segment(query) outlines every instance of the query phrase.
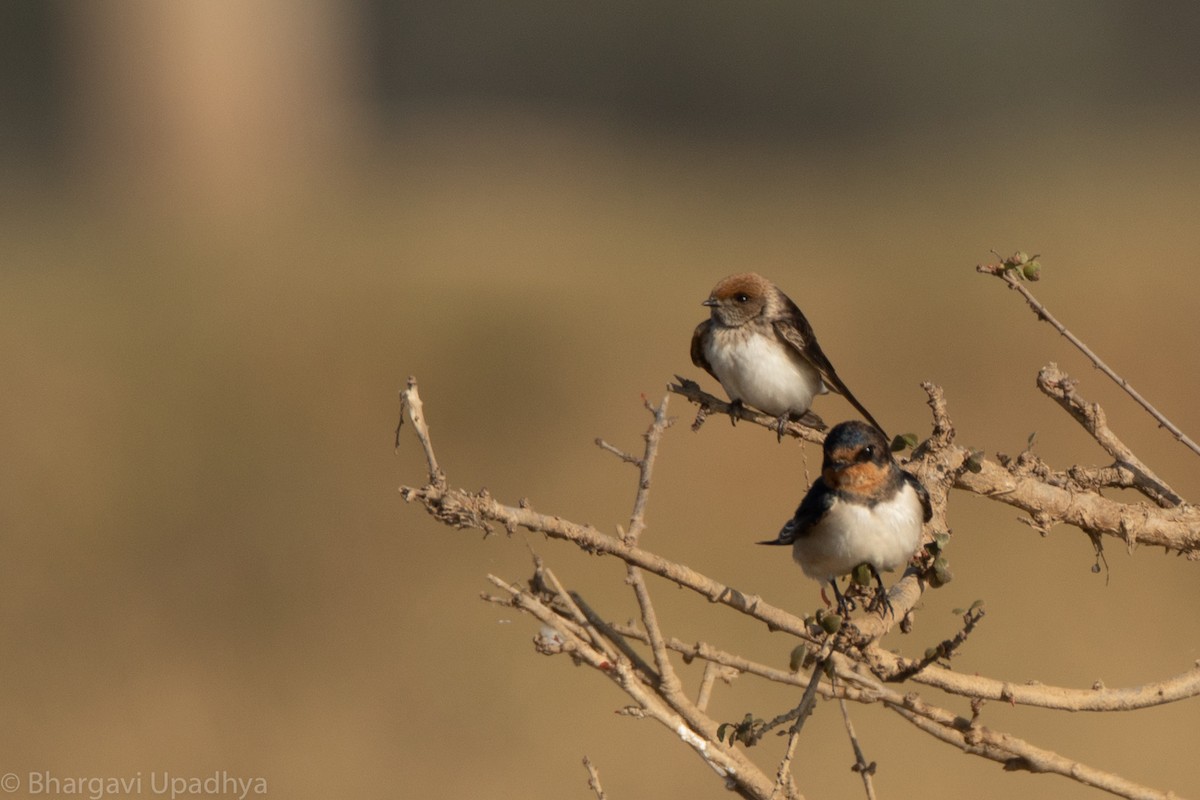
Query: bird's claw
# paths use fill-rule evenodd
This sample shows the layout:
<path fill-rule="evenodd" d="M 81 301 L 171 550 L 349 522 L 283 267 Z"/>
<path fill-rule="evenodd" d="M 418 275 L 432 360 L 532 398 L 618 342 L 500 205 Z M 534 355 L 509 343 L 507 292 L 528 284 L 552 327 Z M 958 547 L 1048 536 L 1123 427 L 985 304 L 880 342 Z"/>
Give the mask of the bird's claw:
<path fill-rule="evenodd" d="M 728 412 L 731 421 L 731 425 L 736 426 L 738 420 L 742 413 L 744 406 L 740 399 L 733 399 L 728 406 Z"/>

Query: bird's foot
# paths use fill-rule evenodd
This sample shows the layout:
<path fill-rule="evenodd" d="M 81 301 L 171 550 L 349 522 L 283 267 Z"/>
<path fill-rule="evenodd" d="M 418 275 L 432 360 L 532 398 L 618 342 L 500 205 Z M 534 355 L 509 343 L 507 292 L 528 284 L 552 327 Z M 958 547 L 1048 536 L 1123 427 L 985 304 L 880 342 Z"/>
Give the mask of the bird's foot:
<path fill-rule="evenodd" d="M 776 423 L 777 442 L 781 443 L 786 429 L 786 427 L 791 418 L 790 412 L 785 412 L 778 417 Z"/>
<path fill-rule="evenodd" d="M 744 407 L 743 402 L 739 399 L 734 399 L 729 403 L 728 412 L 731 421 L 731 425 L 736 426 L 737 422 L 743 411 Z"/>
<path fill-rule="evenodd" d="M 832 588 L 836 599 L 836 610 L 838 615 L 848 620 L 851 612 L 856 606 L 853 600 L 839 590 L 835 579 L 830 580 L 829 584 Z M 822 598 L 829 606 L 829 602 L 822 587 Z"/>
<path fill-rule="evenodd" d="M 886 617 L 889 613 L 895 618 L 895 612 L 888 596 L 888 592 L 884 586 L 882 579 L 877 570 L 873 565 L 867 564 L 871 574 L 875 580 L 876 586 L 873 596 L 867 607 L 868 611 L 880 611 L 881 617 Z"/>

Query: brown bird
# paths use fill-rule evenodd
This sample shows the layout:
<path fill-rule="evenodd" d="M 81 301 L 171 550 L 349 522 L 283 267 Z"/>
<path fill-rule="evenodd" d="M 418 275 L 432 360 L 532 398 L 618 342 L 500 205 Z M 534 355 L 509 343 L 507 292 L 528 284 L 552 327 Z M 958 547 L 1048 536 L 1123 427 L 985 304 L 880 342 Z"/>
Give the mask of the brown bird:
<path fill-rule="evenodd" d="M 796 304 L 771 281 L 755 272 L 730 276 L 720 281 L 702 304 L 711 309 L 710 318 L 696 327 L 691 344 L 691 360 L 719 381 L 735 407 L 745 403 L 779 419 L 777 431 L 780 440 L 787 420 L 801 420 L 813 427 L 824 429 L 826 425 L 810 409 L 814 396 L 831 390 L 844 396 L 882 434 L 883 428 L 843 383 L 818 343 L 811 326 Z"/>

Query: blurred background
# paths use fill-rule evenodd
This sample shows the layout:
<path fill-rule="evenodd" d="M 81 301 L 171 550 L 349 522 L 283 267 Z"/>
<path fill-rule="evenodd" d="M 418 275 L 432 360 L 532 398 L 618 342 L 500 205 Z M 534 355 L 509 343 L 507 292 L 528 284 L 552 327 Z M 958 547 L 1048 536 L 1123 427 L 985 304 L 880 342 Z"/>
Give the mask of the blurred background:
<path fill-rule="evenodd" d="M 533 653 L 531 620 L 479 601 L 489 573 L 518 582 L 531 574 L 531 550 L 612 619 L 635 612 L 620 565 L 535 536 L 450 531 L 399 499 L 397 485 L 423 483 L 423 458 L 409 428 L 393 450 L 398 390 L 416 374 L 442 464 L 452 483 L 613 531 L 631 510 L 636 473 L 593 445 L 595 436 L 636 451 L 649 420 L 641 398 L 659 399 L 676 372 L 718 388 L 688 362 L 688 341 L 712 284 L 729 273 L 755 269 L 775 279 L 805 310 L 842 377 L 890 430 L 929 433 L 921 380 L 942 384 L 964 445 L 1016 454 L 1029 439 L 1052 466 L 1110 461 L 1033 383 L 1039 366 L 1057 360 L 1139 454 L 1186 497 L 1200 497 L 1196 461 L 995 280 L 974 274 L 991 250 L 1042 253 L 1041 299 L 1193 438 L 1200 434 L 1195 271 L 1200 250 L 1200 11 L 1194 3 L 835 4 L 609 4 L 242 0 L 80 3 L 21 0 L 0 5 L 0 371 L 0 542 L 0 690 L 7 721 L 0 735 L 0 772 L 85 776 L 262 776 L 277 797 L 590 797 L 581 758 L 592 757 L 611 799 L 724 797 L 709 770 L 660 727 L 614 715 L 626 699 L 599 675 Z M 1082 533 L 1061 527 L 1043 539 L 1000 504 L 960 495 L 952 506 L 954 582 L 927 597 L 915 631 L 891 644 L 913 656 L 957 630 L 953 609 L 983 598 L 989 613 L 953 667 L 1015 681 L 1120 687 L 1174 676 L 1200 657 L 1195 564 L 1107 541 L 1105 572 Z M 817 607 L 819 590 L 783 554 L 751 544 L 778 531 L 819 467 L 820 452 L 718 418 L 690 433 L 693 409 L 676 397 L 652 492 L 645 546 L 801 614 Z M 1194 751 L 1200 703 L 1117 715 L 1077 715 L 986 705 L 984 723 L 1162 790 L 1200 794 Z M 878 708 L 851 709 L 881 796 L 1093 797 L 1077 784 L 964 757 Z M 652 584 L 667 631 L 783 666 L 791 641 L 658 581 Z M 807 797 L 853 796 L 861 790 L 837 709 L 822 706 L 804 733 L 797 778 Z M 714 693 L 716 718 L 771 717 L 798 699 L 745 678 Z M 841 398 L 821 397 L 815 410 L 831 422 L 853 415 Z M 772 769 L 783 743 L 768 740 L 752 756 Z M 966 702 L 925 693 L 963 714 Z"/>

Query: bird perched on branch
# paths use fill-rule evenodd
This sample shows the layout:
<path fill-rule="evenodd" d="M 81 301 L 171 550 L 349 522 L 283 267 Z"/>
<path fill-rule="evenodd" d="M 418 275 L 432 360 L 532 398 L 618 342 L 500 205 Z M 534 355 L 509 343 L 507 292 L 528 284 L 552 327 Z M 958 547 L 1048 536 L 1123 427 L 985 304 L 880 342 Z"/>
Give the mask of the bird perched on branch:
<path fill-rule="evenodd" d="M 921 543 L 922 525 L 933 515 L 929 495 L 917 478 L 899 468 L 882 433 L 876 428 L 856 420 L 840 423 L 830 430 L 824 442 L 822 473 L 806 494 L 791 520 L 784 525 L 777 538 L 759 544 L 793 546 L 793 556 L 807 576 L 832 586 L 841 615 L 848 613 L 848 603 L 836 584 L 836 577 L 851 573 L 860 565 L 866 563 L 877 584 L 877 603 L 890 610 L 879 571 L 890 571 L 907 563 Z"/>
<path fill-rule="evenodd" d="M 824 430 L 825 424 L 810 409 L 814 396 L 831 390 L 842 395 L 873 425 L 883 431 L 882 427 L 844 384 L 817 342 L 813 329 L 796 304 L 771 281 L 755 272 L 728 276 L 717 284 L 703 304 L 711 309 L 710 318 L 696 326 L 691 343 L 691 360 L 720 382 L 735 407 L 730 416 L 736 421 L 737 407 L 745 403 L 779 419 L 777 433 L 780 440 L 787 420 L 801 420 L 813 427 Z"/>

